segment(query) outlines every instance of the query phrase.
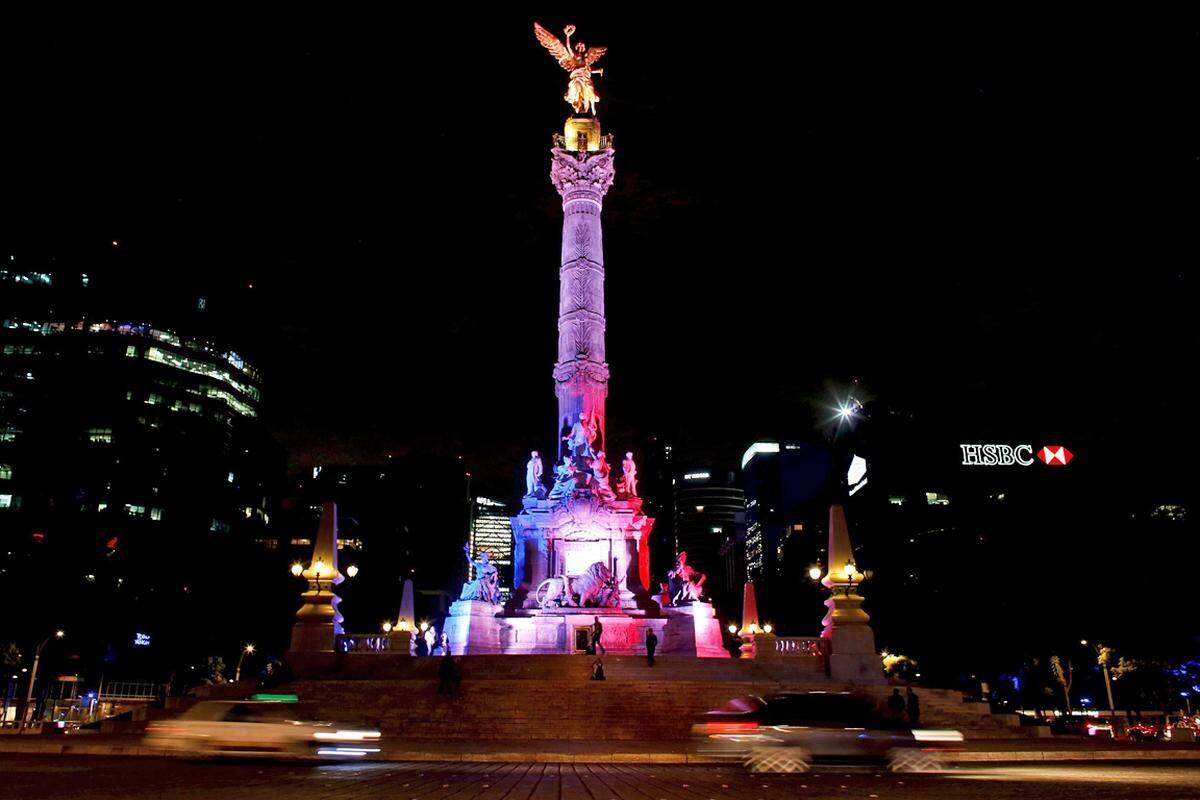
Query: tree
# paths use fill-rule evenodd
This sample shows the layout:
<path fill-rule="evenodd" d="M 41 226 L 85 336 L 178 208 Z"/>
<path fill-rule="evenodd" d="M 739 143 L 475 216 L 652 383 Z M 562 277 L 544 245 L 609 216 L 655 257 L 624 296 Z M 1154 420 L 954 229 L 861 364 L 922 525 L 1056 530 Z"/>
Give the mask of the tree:
<path fill-rule="evenodd" d="M 1066 710 L 1069 715 L 1072 710 L 1070 695 L 1070 691 L 1073 678 L 1073 668 L 1069 659 L 1064 662 L 1058 655 L 1051 655 L 1050 662 L 1052 672 L 1056 680 L 1062 688 L 1066 704 Z"/>
<path fill-rule="evenodd" d="M 205 667 L 204 677 L 205 683 L 213 685 L 226 683 L 226 679 L 224 674 L 225 666 L 224 660 L 219 656 L 210 656 L 207 660 Z"/>
<path fill-rule="evenodd" d="M 19 647 L 14 643 L 10 642 L 0 649 L 0 662 L 7 672 L 20 666 L 23 660 L 23 654 Z"/>

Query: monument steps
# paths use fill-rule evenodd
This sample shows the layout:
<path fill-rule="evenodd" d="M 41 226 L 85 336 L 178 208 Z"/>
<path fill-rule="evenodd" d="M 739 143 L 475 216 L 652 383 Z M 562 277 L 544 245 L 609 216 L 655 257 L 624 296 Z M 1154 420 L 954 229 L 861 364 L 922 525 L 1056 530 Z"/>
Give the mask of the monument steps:
<path fill-rule="evenodd" d="M 679 656 L 659 657 L 652 669 L 641 656 L 603 657 L 606 681 L 590 681 L 592 657 L 552 655 L 460 657 L 462 681 L 455 696 L 437 695 L 439 658 L 361 656 L 372 668 L 359 667 L 357 680 L 340 673 L 337 679 L 294 681 L 285 689 L 316 705 L 319 717 L 376 726 L 387 736 L 412 739 L 557 740 L 678 740 L 688 738 L 694 717 L 735 697 L 789 690 L 834 691 L 851 688 L 832 683 L 824 675 L 820 658 L 707 659 Z M 923 726 L 958 729 L 971 738 L 1022 737 L 1026 730 L 1014 726 L 1010 715 L 992 715 L 986 703 L 963 703 L 961 693 L 919 687 Z M 893 687 L 881 685 L 865 688 L 882 703 Z"/>

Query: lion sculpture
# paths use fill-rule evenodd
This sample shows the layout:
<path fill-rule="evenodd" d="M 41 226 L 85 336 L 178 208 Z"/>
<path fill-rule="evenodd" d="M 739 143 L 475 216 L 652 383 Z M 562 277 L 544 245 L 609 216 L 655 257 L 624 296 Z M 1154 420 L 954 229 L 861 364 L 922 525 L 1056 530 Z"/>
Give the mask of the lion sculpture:
<path fill-rule="evenodd" d="M 546 579 L 537 588 L 535 598 L 539 606 L 544 609 L 552 605 L 559 607 L 583 607 L 590 604 L 599 607 L 618 607 L 620 600 L 616 580 L 608 566 L 601 562 L 595 562 L 581 575 L 571 576 L 565 575 Z"/>

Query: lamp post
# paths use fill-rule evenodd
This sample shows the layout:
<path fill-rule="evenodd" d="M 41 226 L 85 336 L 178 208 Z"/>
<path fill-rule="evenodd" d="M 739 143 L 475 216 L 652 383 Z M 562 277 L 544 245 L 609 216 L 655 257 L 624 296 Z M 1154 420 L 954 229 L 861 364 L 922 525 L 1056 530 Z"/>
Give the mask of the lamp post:
<path fill-rule="evenodd" d="M 255 652 L 255 648 L 253 643 L 246 644 L 241 653 L 235 669 L 235 682 L 240 681 L 240 674 L 244 660 L 246 656 Z"/>
<path fill-rule="evenodd" d="M 31 705 L 41 654 L 44 648 L 51 639 L 62 639 L 66 633 L 60 629 L 51 636 L 46 637 L 36 648 L 28 683 L 20 730 L 27 728 L 33 710 Z"/>

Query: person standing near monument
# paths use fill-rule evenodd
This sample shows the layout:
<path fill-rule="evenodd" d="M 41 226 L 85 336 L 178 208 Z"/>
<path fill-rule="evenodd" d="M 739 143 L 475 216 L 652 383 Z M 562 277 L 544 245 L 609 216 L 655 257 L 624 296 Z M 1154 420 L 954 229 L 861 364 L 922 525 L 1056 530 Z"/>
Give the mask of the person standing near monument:
<path fill-rule="evenodd" d="M 913 691 L 911 686 L 906 688 L 906 696 L 905 701 L 906 709 L 910 726 L 914 728 L 919 727 L 920 713 L 919 696 Z"/>
<path fill-rule="evenodd" d="M 658 643 L 658 639 L 653 629 L 647 627 L 646 639 L 647 663 L 649 667 L 653 667 L 655 651 Z"/>
<path fill-rule="evenodd" d="M 593 653 L 600 655 L 606 655 L 606 650 L 601 640 L 603 631 L 603 626 L 600 621 L 598 616 L 595 616 L 591 634 L 591 642 Z"/>

